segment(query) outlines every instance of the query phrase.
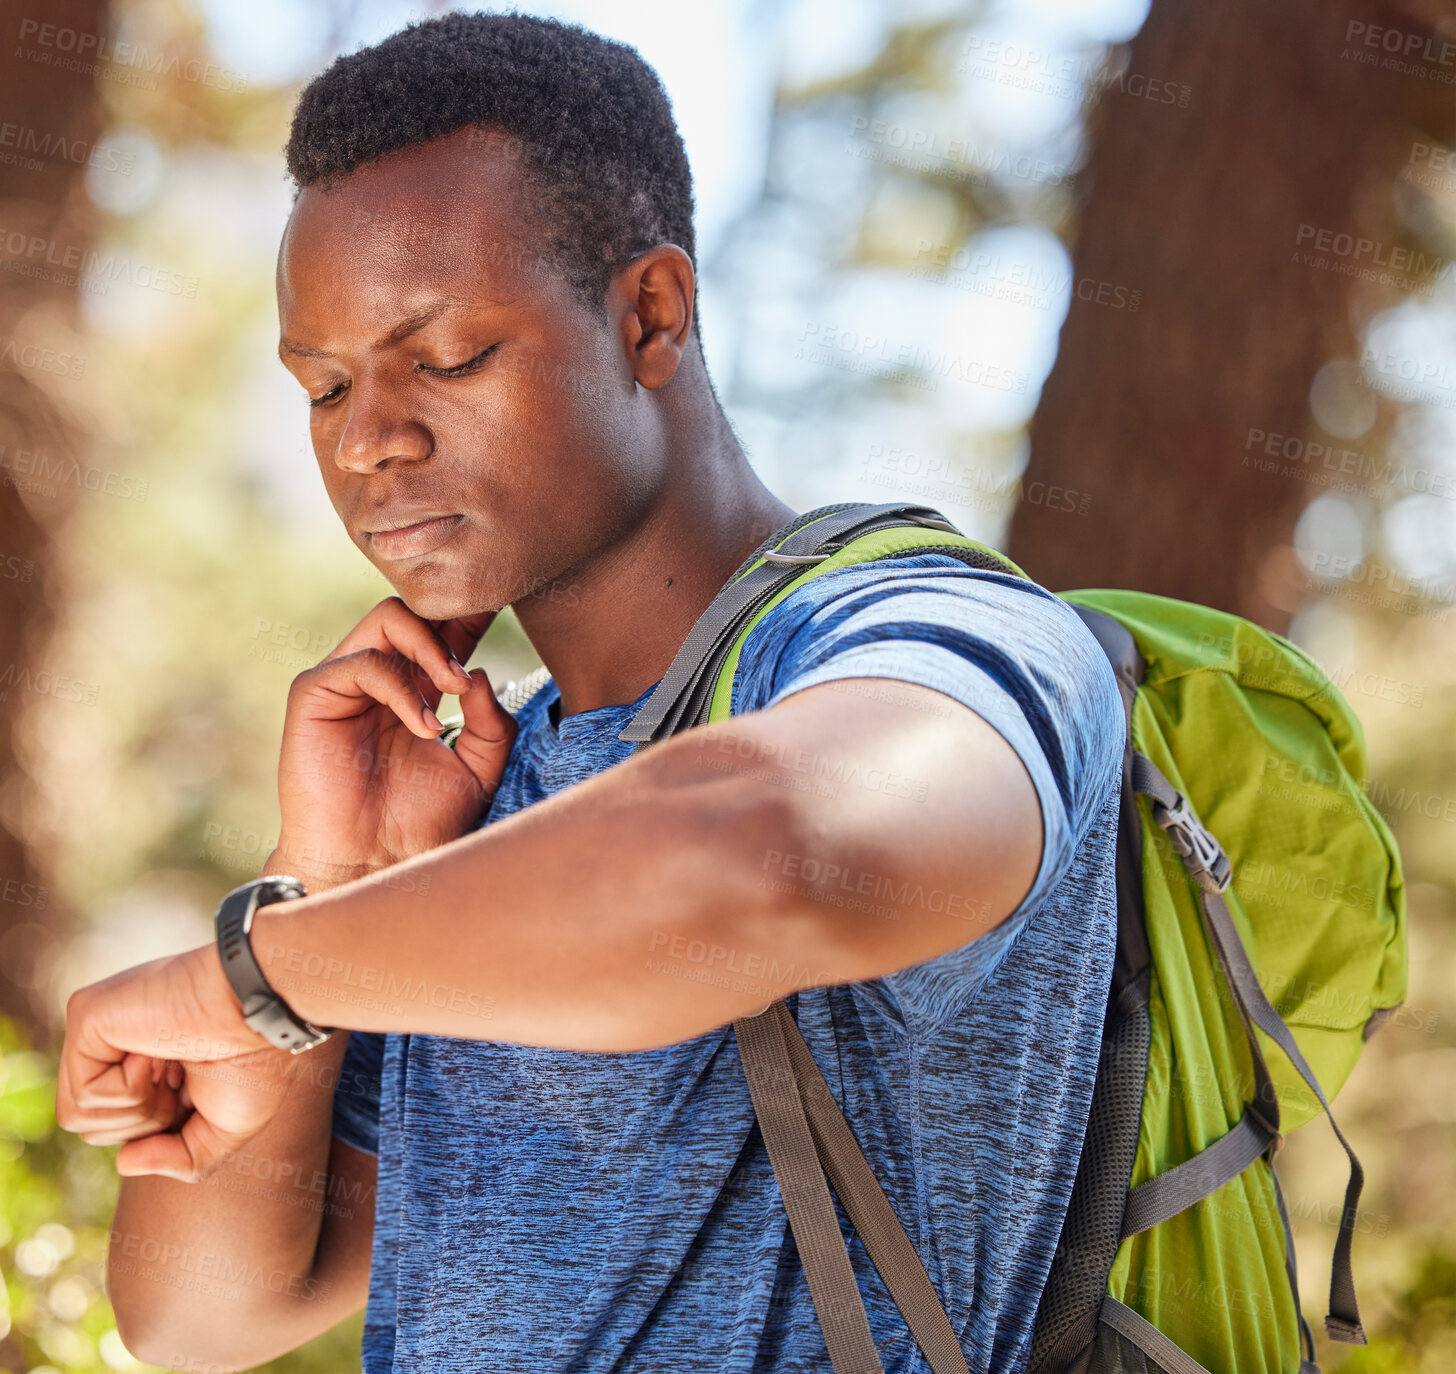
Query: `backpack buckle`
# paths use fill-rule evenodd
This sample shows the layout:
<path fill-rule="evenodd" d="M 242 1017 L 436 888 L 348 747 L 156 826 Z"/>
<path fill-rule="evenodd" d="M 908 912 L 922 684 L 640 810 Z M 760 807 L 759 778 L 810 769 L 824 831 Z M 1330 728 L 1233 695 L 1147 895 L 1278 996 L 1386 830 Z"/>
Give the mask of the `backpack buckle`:
<path fill-rule="evenodd" d="M 1185 867 L 1203 889 L 1220 894 L 1230 886 L 1232 875 L 1231 864 L 1215 837 L 1205 828 L 1188 806 L 1185 798 L 1180 795 L 1174 807 L 1164 809 L 1158 821 L 1184 860 Z"/>

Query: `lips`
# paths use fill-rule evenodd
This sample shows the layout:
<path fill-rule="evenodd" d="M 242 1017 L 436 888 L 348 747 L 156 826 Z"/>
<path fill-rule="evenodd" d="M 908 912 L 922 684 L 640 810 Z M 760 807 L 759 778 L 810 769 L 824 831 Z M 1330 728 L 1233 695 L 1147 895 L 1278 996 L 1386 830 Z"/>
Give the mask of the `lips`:
<path fill-rule="evenodd" d="M 453 535 L 464 522 L 464 514 L 450 514 L 439 516 L 426 515 L 407 524 L 395 524 L 395 528 L 381 529 L 366 532 L 371 547 L 376 554 L 387 560 L 399 560 L 417 557 L 435 550 Z"/>

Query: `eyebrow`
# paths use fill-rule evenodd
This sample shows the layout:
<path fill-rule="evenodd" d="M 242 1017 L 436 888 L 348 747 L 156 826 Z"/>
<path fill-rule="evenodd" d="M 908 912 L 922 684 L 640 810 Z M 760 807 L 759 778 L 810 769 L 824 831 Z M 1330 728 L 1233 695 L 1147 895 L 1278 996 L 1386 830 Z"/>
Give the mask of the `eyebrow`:
<path fill-rule="evenodd" d="M 377 342 L 376 347 L 389 347 L 417 332 L 451 309 L 469 303 L 465 298 L 452 295 L 445 295 L 405 317 L 394 326 Z M 284 337 L 280 342 L 278 350 L 280 357 L 288 356 L 321 359 L 335 356 L 328 351 L 309 347 Z"/>

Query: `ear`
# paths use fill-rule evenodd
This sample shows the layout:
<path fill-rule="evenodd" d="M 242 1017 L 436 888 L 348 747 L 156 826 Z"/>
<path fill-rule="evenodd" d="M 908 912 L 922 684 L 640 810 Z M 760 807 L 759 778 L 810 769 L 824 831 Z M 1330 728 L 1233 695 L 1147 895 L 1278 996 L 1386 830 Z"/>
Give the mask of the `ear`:
<path fill-rule="evenodd" d="M 696 279 L 690 257 L 677 245 L 662 244 L 640 255 L 615 275 L 610 290 L 611 307 L 620 320 L 623 344 L 636 382 L 649 389 L 658 389 L 672 379 L 691 340 Z"/>

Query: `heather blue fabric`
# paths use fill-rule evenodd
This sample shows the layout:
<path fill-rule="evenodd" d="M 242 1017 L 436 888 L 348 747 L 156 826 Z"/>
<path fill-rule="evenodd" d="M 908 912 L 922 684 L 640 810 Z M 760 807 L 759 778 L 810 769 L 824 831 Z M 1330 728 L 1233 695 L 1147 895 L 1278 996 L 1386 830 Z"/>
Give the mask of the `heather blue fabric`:
<path fill-rule="evenodd" d="M 822 575 L 770 612 L 745 646 L 733 710 L 766 708 L 807 687 L 841 677 L 893 678 L 924 684 L 987 718 L 1015 747 L 1037 786 L 1047 839 L 1035 888 L 1011 919 L 955 951 L 879 980 L 799 992 L 788 1003 L 945 1304 L 972 1371 L 1020 1370 L 1075 1173 L 1096 1066 L 1115 935 L 1114 847 L 1123 711 L 1106 659 L 1074 612 L 1039 587 L 1008 575 L 970 569 L 946 555 L 918 555 Z M 731 1025 L 668 1048 L 629 1054 L 582 1053 L 423 1036 L 353 1035 L 334 1113 L 338 1138 L 380 1156 L 373 1265 L 364 1341 L 365 1372 L 619 1374 L 826 1374 L 831 1368 L 744 1081 Z M 551 721 L 557 691 L 549 683 L 519 712 L 520 732 L 487 824 L 625 759 L 631 749 L 615 737 L 645 699 Z M 841 1224 L 888 1374 L 929 1370 L 841 1211 Z M 908 805 L 935 805 L 934 787 L 915 779 L 896 781 Z M 892 784 L 809 774 L 813 787 Z M 680 960 L 663 972 L 716 974 Z M 936 894 L 907 892 L 896 900 L 934 904 Z"/>

